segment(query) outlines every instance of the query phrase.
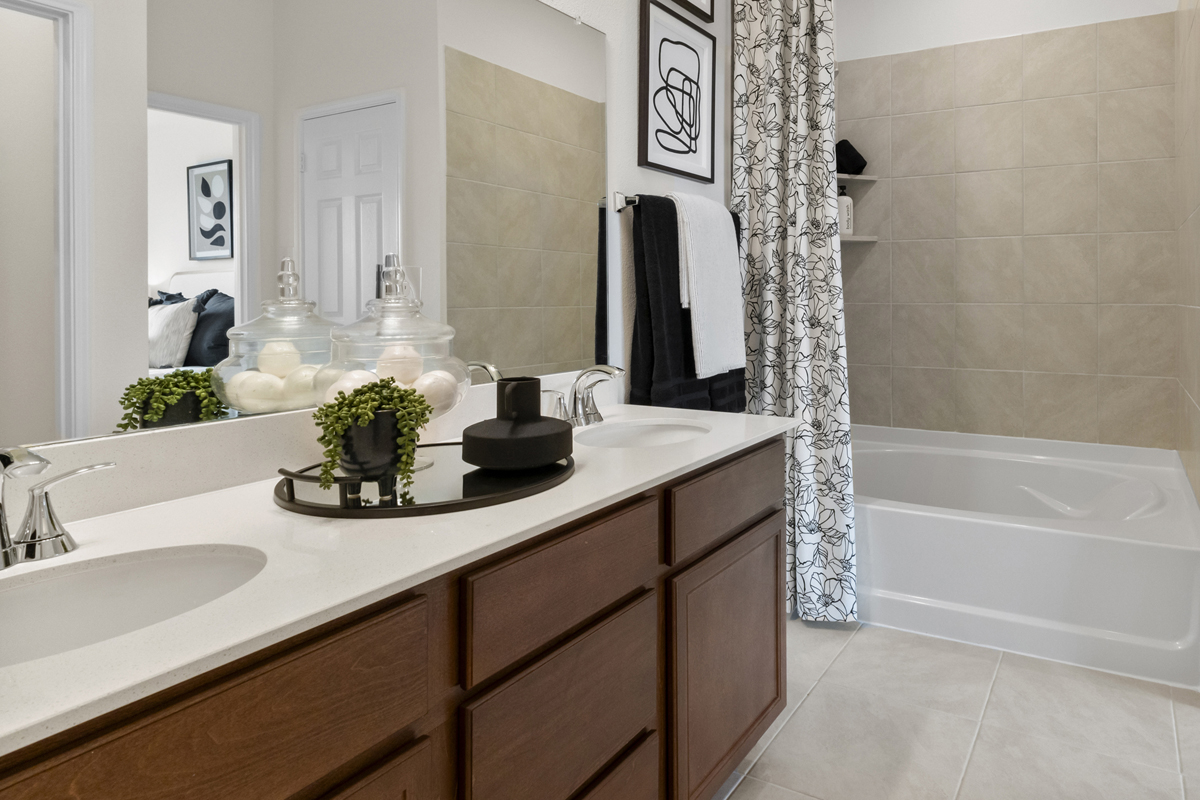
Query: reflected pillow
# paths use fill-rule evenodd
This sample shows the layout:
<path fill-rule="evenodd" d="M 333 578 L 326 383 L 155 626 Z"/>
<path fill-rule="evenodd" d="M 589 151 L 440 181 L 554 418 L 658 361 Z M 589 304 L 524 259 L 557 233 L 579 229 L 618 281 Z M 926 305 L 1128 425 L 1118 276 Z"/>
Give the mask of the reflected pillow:
<path fill-rule="evenodd" d="M 149 319 L 149 368 L 173 368 L 183 366 L 197 321 L 198 316 L 191 303 L 176 303 L 153 306 L 148 309 Z"/>
<path fill-rule="evenodd" d="M 184 302 L 187 298 L 181 293 L 171 293 L 160 291 L 158 293 L 159 299 L 162 304 L 169 305 Z"/>
<path fill-rule="evenodd" d="M 235 299 L 214 289 L 207 291 L 196 297 L 193 309 L 198 311 L 198 319 L 183 366 L 196 366 L 205 367 L 214 366 L 228 356 L 228 341 L 227 332 L 234 324 Z"/>

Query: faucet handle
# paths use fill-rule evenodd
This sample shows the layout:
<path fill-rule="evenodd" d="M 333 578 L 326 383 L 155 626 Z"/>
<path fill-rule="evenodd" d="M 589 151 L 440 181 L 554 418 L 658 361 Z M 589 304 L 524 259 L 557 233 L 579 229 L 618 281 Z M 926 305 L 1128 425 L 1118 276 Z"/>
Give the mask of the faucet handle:
<path fill-rule="evenodd" d="M 84 474 L 114 467 L 115 463 L 110 462 L 82 467 L 40 482 L 29 489 L 29 502 L 22 524 L 13 540 L 14 562 L 39 560 L 71 552 L 77 545 L 55 513 L 48 493 L 49 489 L 67 480 Z"/>
<path fill-rule="evenodd" d="M 542 395 L 552 395 L 553 408 L 550 414 L 546 415 L 553 418 L 563 420 L 567 420 L 568 416 L 566 400 L 564 393 L 556 390 L 542 390 Z"/>

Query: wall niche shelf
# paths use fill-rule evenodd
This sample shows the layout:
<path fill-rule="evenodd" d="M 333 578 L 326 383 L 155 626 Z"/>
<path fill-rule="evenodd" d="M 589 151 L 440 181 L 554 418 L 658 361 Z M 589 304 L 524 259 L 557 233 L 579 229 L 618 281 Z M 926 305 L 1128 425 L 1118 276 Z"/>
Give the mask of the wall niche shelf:
<path fill-rule="evenodd" d="M 878 176 L 870 175 L 854 175 L 842 173 L 837 173 L 836 176 L 838 182 L 875 182 L 879 180 Z"/>
<path fill-rule="evenodd" d="M 841 236 L 841 243 L 875 243 L 879 241 L 878 236 Z"/>

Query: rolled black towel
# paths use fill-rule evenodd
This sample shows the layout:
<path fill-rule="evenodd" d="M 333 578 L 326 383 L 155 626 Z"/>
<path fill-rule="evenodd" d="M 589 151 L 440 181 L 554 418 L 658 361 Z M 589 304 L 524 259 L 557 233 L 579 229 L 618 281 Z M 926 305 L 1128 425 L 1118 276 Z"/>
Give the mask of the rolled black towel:
<path fill-rule="evenodd" d="M 866 167 L 868 162 L 853 146 L 848 140 L 843 139 L 837 142 L 836 149 L 837 171 L 844 174 L 861 175 Z"/>

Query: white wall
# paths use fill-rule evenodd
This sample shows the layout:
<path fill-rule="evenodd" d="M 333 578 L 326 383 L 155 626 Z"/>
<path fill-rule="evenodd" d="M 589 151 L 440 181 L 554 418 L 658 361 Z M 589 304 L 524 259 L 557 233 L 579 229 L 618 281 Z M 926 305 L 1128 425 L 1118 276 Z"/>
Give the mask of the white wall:
<path fill-rule="evenodd" d="M 834 0 L 837 59 L 843 61 L 912 51 L 1113 20 L 1175 11 L 1179 0 L 981 0 Z"/>
<path fill-rule="evenodd" d="M 174 273 L 185 271 L 235 271 L 242 254 L 239 230 L 235 229 L 235 258 L 203 261 L 190 261 L 187 184 L 185 177 L 187 166 L 227 159 L 234 159 L 235 186 L 239 185 L 237 177 L 241 167 L 237 153 L 239 132 L 236 125 L 154 109 L 147 109 L 148 138 L 147 142 L 148 196 L 148 285 L 163 288 Z M 237 205 L 242 198 L 234 197 L 235 210 L 240 217 Z"/>
<path fill-rule="evenodd" d="M 0 8 L 0 75 L 21 75 L 21 80 L 0 80 L 0 226 L 0 445 L 57 439 L 54 320 L 57 278 L 55 185 L 56 181 L 57 63 L 54 21 Z"/>

